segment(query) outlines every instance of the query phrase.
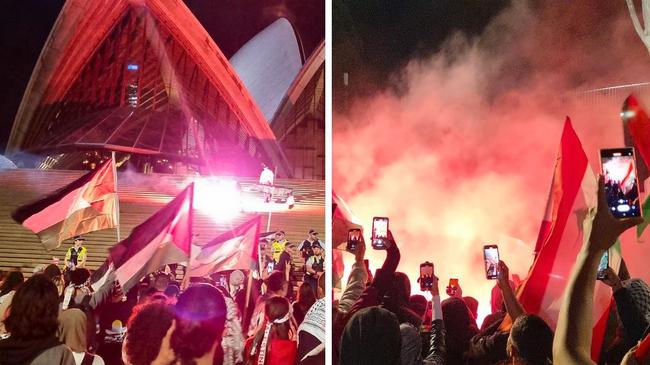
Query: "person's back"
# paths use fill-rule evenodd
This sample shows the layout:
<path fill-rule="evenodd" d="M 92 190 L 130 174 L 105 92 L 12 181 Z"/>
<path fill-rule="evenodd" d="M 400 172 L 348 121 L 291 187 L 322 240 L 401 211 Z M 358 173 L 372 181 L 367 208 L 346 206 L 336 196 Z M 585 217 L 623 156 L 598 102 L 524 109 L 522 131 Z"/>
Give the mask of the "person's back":
<path fill-rule="evenodd" d="M 272 297 L 265 304 L 265 319 L 254 335 L 247 339 L 244 351 L 246 365 L 252 365 L 260 363 L 268 365 L 294 364 L 297 352 L 297 343 L 294 337 L 296 331 L 294 322 L 291 314 L 290 305 L 287 299 L 282 297 Z"/>
<path fill-rule="evenodd" d="M 554 335 L 553 332 L 543 319 L 536 315 L 522 315 L 513 323 L 508 340 L 508 354 L 512 360 L 512 364 L 519 365 L 549 365 L 553 363 L 552 356 L 552 351 Z"/>
<path fill-rule="evenodd" d="M 7 365 L 49 365 L 53 364 L 68 365 L 76 365 L 72 352 L 64 345 L 60 343 L 57 337 L 59 307 L 58 302 L 58 293 L 56 285 L 42 275 L 35 275 L 18 288 L 13 298 L 11 310 L 4 322 L 7 330 L 10 334 L 8 338 L 0 340 L 0 364 Z"/>
<path fill-rule="evenodd" d="M 59 340 L 65 344 L 73 353 L 74 358 L 77 365 L 81 365 L 85 361 L 90 365 L 104 365 L 103 359 L 99 356 L 88 353 L 87 338 L 87 332 L 88 328 L 86 315 L 82 310 L 75 308 L 71 308 L 60 313 L 59 318 Z"/>
<path fill-rule="evenodd" d="M 346 326 L 341 340 L 340 365 L 357 365 L 361 364 L 392 365 L 399 364 L 400 350 L 400 335 L 399 324 L 395 315 L 387 310 L 379 307 L 368 307 L 358 311 L 351 317 Z"/>
<path fill-rule="evenodd" d="M 182 364 L 188 363 L 203 364 L 221 364 L 223 360 L 223 353 L 220 349 L 227 315 L 227 308 L 224 297 L 216 287 L 208 284 L 198 284 L 187 289 L 179 297 L 175 309 L 176 328 L 172 335 L 170 343 L 172 349 Z"/>

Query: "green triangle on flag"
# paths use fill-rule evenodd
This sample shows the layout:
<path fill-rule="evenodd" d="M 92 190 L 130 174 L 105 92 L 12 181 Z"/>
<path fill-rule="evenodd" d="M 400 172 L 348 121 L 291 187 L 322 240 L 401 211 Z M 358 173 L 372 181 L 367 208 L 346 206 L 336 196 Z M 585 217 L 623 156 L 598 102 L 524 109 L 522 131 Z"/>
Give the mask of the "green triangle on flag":
<path fill-rule="evenodd" d="M 642 206 L 642 215 L 643 217 L 647 217 L 650 212 L 650 197 L 647 197 L 645 201 Z M 640 238 L 648 224 L 650 224 L 650 220 L 646 220 L 637 226 L 637 239 Z"/>

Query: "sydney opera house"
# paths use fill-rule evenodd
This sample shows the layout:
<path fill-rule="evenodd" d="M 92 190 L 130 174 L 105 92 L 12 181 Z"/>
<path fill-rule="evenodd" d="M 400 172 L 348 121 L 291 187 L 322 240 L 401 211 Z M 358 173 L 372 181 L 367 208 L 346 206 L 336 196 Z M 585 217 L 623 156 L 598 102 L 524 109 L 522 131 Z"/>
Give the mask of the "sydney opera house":
<path fill-rule="evenodd" d="M 268 214 L 267 229 L 284 229 L 289 239 L 295 242 L 304 239 L 309 228 L 324 232 L 325 125 L 324 110 L 324 42 L 306 54 L 299 33 L 288 18 L 278 17 L 228 58 L 186 5 L 179 0 L 68 0 L 62 8 L 37 61 L 17 112 L 7 146 L 6 157 L 19 168 L 0 172 L 0 184 L 6 187 L 0 197 L 0 269 L 15 266 L 30 267 L 62 254 L 63 247 L 49 253 L 41 250 L 36 236 L 9 219 L 9 212 L 17 206 L 51 191 L 80 176 L 114 154 L 117 162 L 122 237 L 180 191 L 188 181 L 204 180 L 206 187 L 196 195 L 208 205 L 195 219 L 195 234 L 198 241 L 206 241 L 253 214 Z M 276 183 L 293 189 L 296 205 L 290 210 L 281 205 L 249 204 L 257 198 L 252 188 L 264 164 L 276 172 Z M 247 210 L 236 206 L 229 220 L 215 218 L 213 207 L 224 205 L 223 195 L 216 191 L 227 184 L 220 182 L 210 188 L 213 179 L 235 181 L 243 201 L 248 199 Z M 91 233 L 88 237 L 90 267 L 97 266 L 105 257 L 105 248 L 115 243 L 115 232 L 109 230 Z"/>

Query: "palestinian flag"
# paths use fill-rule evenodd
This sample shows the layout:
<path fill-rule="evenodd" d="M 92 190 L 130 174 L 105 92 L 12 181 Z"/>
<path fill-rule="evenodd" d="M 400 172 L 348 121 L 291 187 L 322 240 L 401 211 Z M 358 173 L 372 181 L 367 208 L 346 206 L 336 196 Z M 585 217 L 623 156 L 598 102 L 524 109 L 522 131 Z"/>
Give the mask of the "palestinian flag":
<path fill-rule="evenodd" d="M 203 277 L 219 271 L 240 269 L 241 270 L 254 270 L 257 266 L 257 252 L 259 240 L 261 220 L 259 215 L 254 218 L 244 223 L 239 226 L 220 235 L 210 242 L 202 246 L 192 245 L 192 256 L 189 264 L 187 276 L 195 277 Z"/>
<path fill-rule="evenodd" d="M 57 248 L 64 240 L 80 235 L 99 230 L 113 228 L 119 225 L 118 213 L 119 209 L 116 188 L 116 174 L 114 161 L 111 157 L 96 169 L 45 197 L 16 209 L 12 214 L 13 219 L 36 234 L 47 251 Z"/>
<path fill-rule="evenodd" d="M 189 258 L 192 236 L 192 216 L 194 183 L 187 187 L 169 203 L 140 225 L 134 228 L 129 237 L 112 247 L 109 252 L 109 257 L 103 267 L 108 268 L 113 265 L 116 280 L 120 283 L 125 293 L 147 275 L 168 264 L 187 262 Z"/>
<path fill-rule="evenodd" d="M 597 201 L 597 181 L 589 165 L 587 157 L 568 117 L 564 128 L 558 153 L 545 216 L 537 244 L 538 254 L 519 293 L 519 300 L 527 312 L 539 314 L 554 330 L 557 324 L 560 308 L 564 300 L 564 294 L 575 260 L 588 237 Z M 612 291 L 602 285 L 598 285 L 595 292 L 594 303 L 594 326 L 592 346 L 599 350 L 605 330 L 601 325 L 603 318 L 607 316 Z M 617 253 L 613 253 L 613 262 L 620 259 L 620 245 Z"/>

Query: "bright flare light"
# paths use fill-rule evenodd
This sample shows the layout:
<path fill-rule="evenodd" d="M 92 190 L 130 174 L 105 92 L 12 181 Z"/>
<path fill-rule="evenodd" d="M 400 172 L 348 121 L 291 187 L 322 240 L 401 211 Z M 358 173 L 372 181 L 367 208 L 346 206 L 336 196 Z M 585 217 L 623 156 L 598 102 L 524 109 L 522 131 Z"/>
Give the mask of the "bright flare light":
<path fill-rule="evenodd" d="M 241 212 L 240 192 L 236 181 L 230 179 L 216 178 L 205 178 L 195 181 L 195 188 L 194 207 L 218 222 L 229 221 Z"/>

